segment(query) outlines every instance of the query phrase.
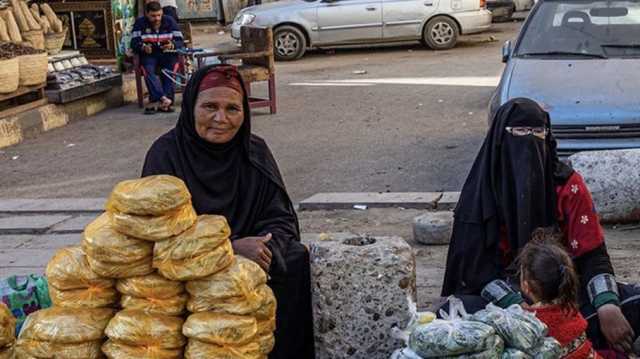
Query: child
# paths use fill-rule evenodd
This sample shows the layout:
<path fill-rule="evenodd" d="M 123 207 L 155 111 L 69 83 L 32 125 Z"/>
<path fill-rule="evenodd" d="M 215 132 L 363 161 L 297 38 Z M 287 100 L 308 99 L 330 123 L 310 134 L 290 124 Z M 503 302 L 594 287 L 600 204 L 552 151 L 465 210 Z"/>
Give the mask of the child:
<path fill-rule="evenodd" d="M 534 304 L 525 308 L 531 311 L 549 328 L 549 336 L 553 337 L 563 346 L 563 354 L 560 358 L 575 359 L 600 359 L 604 357 L 595 352 L 590 341 L 586 337 L 587 322 L 578 310 L 577 305 L 577 296 L 579 281 L 571 258 L 559 243 L 559 235 L 544 229 L 539 229 L 534 233 L 533 238 L 524 248 L 519 257 L 521 290 Z"/>

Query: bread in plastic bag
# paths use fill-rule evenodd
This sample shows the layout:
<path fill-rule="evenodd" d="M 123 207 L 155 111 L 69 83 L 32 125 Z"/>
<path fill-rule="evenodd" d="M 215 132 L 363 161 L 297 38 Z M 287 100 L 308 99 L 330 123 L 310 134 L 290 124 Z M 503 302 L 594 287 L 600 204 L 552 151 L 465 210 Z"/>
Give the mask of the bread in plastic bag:
<path fill-rule="evenodd" d="M 262 355 L 268 355 L 272 351 L 275 346 L 275 339 L 274 334 L 270 333 L 268 334 L 264 334 L 257 337 L 256 343 L 258 343 L 260 349 L 259 350 Z"/>
<path fill-rule="evenodd" d="M 514 348 L 506 348 L 503 353 L 502 358 L 503 359 L 534 359 L 529 355 L 519 350 Z"/>
<path fill-rule="evenodd" d="M 48 264 L 46 269 L 46 273 L 49 285 L 61 290 L 66 290 L 88 288 L 92 287 L 107 288 L 113 287 L 116 283 L 111 279 L 105 278 L 93 271 L 88 262 L 88 259 L 81 247 L 76 246 L 59 249 Z"/>
<path fill-rule="evenodd" d="M 441 316 L 446 320 L 435 320 L 429 324 L 417 326 L 410 335 L 408 343 L 408 347 L 421 357 L 438 357 L 477 353 L 485 350 L 494 343 L 496 335 L 495 331 L 492 327 L 480 322 L 465 320 L 468 316 L 460 299 L 453 297 L 449 299 L 449 313 L 441 312 Z"/>
<path fill-rule="evenodd" d="M 211 311 L 236 315 L 251 315 L 257 312 L 262 307 L 266 297 L 273 295 L 270 288 L 266 285 L 261 285 L 255 290 L 249 293 L 245 296 L 228 298 L 219 300 L 209 300 L 208 298 L 198 297 L 191 297 L 187 305 L 187 309 L 193 313 Z"/>
<path fill-rule="evenodd" d="M 188 299 L 188 294 L 183 293 L 171 298 L 140 298 L 127 295 L 123 295 L 121 299 L 121 305 L 124 309 L 131 310 L 138 310 L 149 314 L 153 314 L 171 316 L 178 316 L 184 313 L 186 304 Z"/>
<path fill-rule="evenodd" d="M 235 261 L 227 268 L 211 276 L 198 280 L 189 281 L 186 285 L 186 289 L 192 296 L 203 300 L 214 301 L 230 298 L 245 296 L 254 290 L 259 286 L 267 283 L 267 278 L 266 274 L 259 265 L 252 261 L 241 256 L 235 256 Z"/>
<path fill-rule="evenodd" d="M 62 291 L 57 289 L 53 286 L 49 286 L 49 292 L 52 303 L 56 306 L 71 308 L 89 308 L 112 307 L 118 302 L 118 294 L 114 287 L 105 288 L 95 287 L 80 289 L 75 289 Z"/>
<path fill-rule="evenodd" d="M 157 346 L 133 346 L 111 340 L 107 340 L 102 347 L 102 350 L 108 359 L 129 359 L 133 358 L 138 359 L 179 359 L 183 358 L 183 348 L 169 349 L 161 348 Z"/>
<path fill-rule="evenodd" d="M 145 258 L 153 257 L 153 243 L 143 240 L 133 238 L 117 232 L 111 224 L 110 216 L 108 213 L 104 213 L 86 227 L 83 234 L 82 248 L 87 255 L 99 261 L 115 263 L 130 263 L 139 261 Z"/>
<path fill-rule="evenodd" d="M 257 322 L 254 317 L 223 314 L 208 312 L 194 313 L 188 317 L 183 327 L 183 332 L 186 337 L 208 343 L 224 346 L 235 346 L 248 343 L 255 339 L 257 332 Z"/>
<path fill-rule="evenodd" d="M 113 278 L 124 278 L 147 275 L 153 272 L 152 261 L 152 257 L 145 258 L 139 261 L 125 264 L 121 263 L 114 263 L 97 260 L 91 257 L 87 257 L 88 263 L 93 271 L 104 277 Z"/>
<path fill-rule="evenodd" d="M 485 350 L 478 352 L 464 354 L 460 355 L 439 357 L 439 359 L 502 359 L 504 350 L 504 342 L 500 336 L 494 335 L 490 344 Z"/>
<path fill-rule="evenodd" d="M 562 354 L 562 347 L 560 343 L 556 339 L 552 337 L 545 337 L 529 354 L 535 359 L 552 359 L 559 358 Z"/>
<path fill-rule="evenodd" d="M 15 356 L 15 349 L 13 345 L 9 345 L 9 346 L 0 347 L 0 359 L 16 359 Z"/>
<path fill-rule="evenodd" d="M 264 320 L 268 320 L 275 317 L 277 310 L 277 302 L 274 294 L 272 290 L 267 285 L 261 286 L 262 290 L 261 294 L 262 296 L 262 303 L 260 307 L 254 314 L 254 315 L 258 321 Z"/>
<path fill-rule="evenodd" d="M 15 341 L 16 319 L 11 312 L 7 306 L 0 300 L 0 349 L 11 344 Z"/>
<path fill-rule="evenodd" d="M 114 310 L 109 308 L 74 308 L 52 307 L 34 312 L 28 316 L 23 326 L 19 335 L 19 339 L 28 339 L 42 341 L 47 341 L 65 344 L 80 343 L 101 340 L 104 336 L 104 332 L 105 328 L 114 314 Z"/>
<path fill-rule="evenodd" d="M 114 318 L 110 321 L 105 331 L 106 335 L 111 339 L 121 343 L 133 346 L 156 346 L 166 349 L 170 349 L 181 348 L 186 344 L 186 340 L 182 334 L 181 330 L 183 322 L 183 318 L 161 315 L 157 315 L 145 313 L 141 311 L 128 310 L 124 310 L 117 313 Z"/>
<path fill-rule="evenodd" d="M 485 309 L 479 311 L 472 316 L 471 320 L 481 322 L 491 326 L 496 330 L 497 334 L 503 338 L 507 347 L 518 349 L 525 352 L 529 352 L 546 336 L 548 331 L 547 326 L 536 317 L 534 313 L 524 310 L 520 305 L 513 305 L 505 310 L 490 303 Z"/>
<path fill-rule="evenodd" d="M 257 322 L 257 334 L 260 335 L 264 335 L 269 334 L 274 332 L 276 328 L 276 319 L 274 316 L 274 318 L 267 320 L 260 321 L 259 319 Z"/>
<path fill-rule="evenodd" d="M 234 260 L 234 254 L 231 242 L 227 241 L 211 252 L 206 252 L 192 258 L 186 258 L 177 260 L 165 259 L 154 256 L 153 265 L 160 274 L 167 278 L 178 281 L 185 281 L 203 278 L 220 271 L 230 266 Z"/>
<path fill-rule="evenodd" d="M 157 273 L 153 273 L 147 275 L 127 278 L 118 280 L 116 284 L 117 289 L 120 293 L 136 297 L 145 298 L 156 298 L 161 299 L 172 298 L 185 292 L 185 288 L 183 283 L 167 279 Z"/>
<path fill-rule="evenodd" d="M 132 180 L 122 181 L 115 186 L 107 202 L 106 207 L 108 211 L 125 213 L 139 215 L 147 215 L 158 216 L 174 210 L 190 201 L 191 196 L 185 183 L 180 179 L 176 177 L 167 175 L 156 175 Z"/>
<path fill-rule="evenodd" d="M 229 240 L 231 230 L 224 216 L 210 215 L 202 215 L 197 218 L 196 223 L 184 232 L 172 238 L 162 241 L 156 243 L 154 247 L 154 257 L 158 260 L 179 260 L 193 258 L 205 253 L 211 252 Z"/>
<path fill-rule="evenodd" d="M 204 342 L 197 340 L 190 339 L 185 351 L 185 359 L 192 359 L 211 358 L 220 359 L 260 359 L 263 355 L 260 351 L 260 347 L 258 343 L 252 342 L 239 346 L 221 346 Z"/>
<path fill-rule="evenodd" d="M 161 241 L 177 235 L 183 232 L 193 225 L 197 219 L 197 215 L 191 203 L 191 201 L 171 212 L 160 216 L 144 216 L 134 215 L 117 212 L 109 212 L 111 221 L 113 228 L 119 232 L 135 238 L 151 241 Z"/>
<path fill-rule="evenodd" d="M 60 358 L 69 359 L 93 359 L 104 358 L 101 349 L 102 342 L 101 340 L 70 344 L 64 344 L 52 342 L 24 339 L 20 339 L 17 343 L 18 350 L 23 353 L 36 358 L 49 358 L 56 359 Z"/>

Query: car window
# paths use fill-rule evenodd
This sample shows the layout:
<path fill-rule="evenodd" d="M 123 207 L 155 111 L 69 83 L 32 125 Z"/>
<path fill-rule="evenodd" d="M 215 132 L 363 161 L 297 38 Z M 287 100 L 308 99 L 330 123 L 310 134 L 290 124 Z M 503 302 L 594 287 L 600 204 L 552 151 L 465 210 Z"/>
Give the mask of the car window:
<path fill-rule="evenodd" d="M 606 1 L 550 0 L 542 3 L 536 12 L 532 14 L 528 24 L 521 36 L 515 56 L 533 56 L 550 57 L 573 56 L 589 58 L 608 57 L 640 57 L 640 1 Z"/>

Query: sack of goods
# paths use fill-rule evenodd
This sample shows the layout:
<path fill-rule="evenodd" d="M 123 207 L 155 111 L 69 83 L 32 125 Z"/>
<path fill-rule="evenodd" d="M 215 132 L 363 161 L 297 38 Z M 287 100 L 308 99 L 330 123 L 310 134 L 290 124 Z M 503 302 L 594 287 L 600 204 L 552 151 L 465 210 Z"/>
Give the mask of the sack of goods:
<path fill-rule="evenodd" d="M 115 312 L 108 308 L 95 308 L 89 309 L 53 307 L 35 312 L 28 316 L 20 333 L 16 347 L 16 358 L 83 358 L 87 359 L 102 358 L 101 346 L 103 341 L 105 328 Z"/>
<path fill-rule="evenodd" d="M 148 275 L 118 280 L 116 288 L 122 295 L 121 302 L 121 306 L 125 309 L 142 311 L 149 314 L 155 314 L 171 316 L 178 316 L 184 313 L 185 308 L 188 296 L 185 292 L 183 283 L 169 280 L 155 273 Z"/>
<path fill-rule="evenodd" d="M 131 310 L 124 310 L 117 313 L 109 323 L 105 331 L 109 341 L 103 345 L 103 352 L 111 359 L 121 359 L 138 357 L 149 358 L 181 358 L 184 345 L 186 344 L 186 340 L 182 333 L 183 319 L 179 317 L 145 313 L 141 311 Z"/>
<path fill-rule="evenodd" d="M 226 269 L 202 280 L 188 282 L 186 287 L 191 296 L 187 307 L 189 311 L 196 312 L 187 319 L 182 332 L 190 339 L 185 354 L 185 358 L 201 358 L 205 357 L 226 358 L 265 358 L 273 349 L 275 342 L 273 334 L 276 328 L 276 300 L 272 291 L 266 284 L 266 274 L 257 264 L 241 256 L 237 256 L 233 265 Z"/>
<path fill-rule="evenodd" d="M 153 266 L 166 278 L 183 281 L 204 278 L 228 268 L 234 262 L 234 254 L 229 238 L 231 231 L 225 218 L 221 216 L 209 215 L 203 215 L 198 217 L 195 225 L 177 236 L 155 243 L 154 250 Z"/>
<path fill-rule="evenodd" d="M 8 359 L 13 358 L 13 346 L 15 342 L 15 337 L 16 319 L 8 308 L 4 303 L 0 302 L 0 359 Z"/>
<path fill-rule="evenodd" d="M 197 216 L 191 202 L 191 196 L 184 182 L 176 177 L 164 175 L 159 175 L 120 182 L 113 190 L 106 205 L 114 229 L 119 232 L 135 238 L 151 241 L 160 241 L 177 235 L 185 231 L 195 223 Z"/>
<path fill-rule="evenodd" d="M 58 250 L 46 267 L 46 273 L 49 283 L 49 293 L 54 306 L 73 308 L 97 308 L 114 306 L 117 302 L 118 297 L 114 281 L 100 276 L 93 271 L 89 265 L 87 257 L 81 247 L 69 247 Z"/>
<path fill-rule="evenodd" d="M 83 236 L 82 246 L 88 258 L 90 265 L 95 272 L 103 276 L 111 278 L 123 278 L 148 274 L 153 272 L 152 263 L 153 243 L 146 241 L 133 238 L 117 232 L 111 224 L 110 214 L 104 213 L 86 227 Z"/>

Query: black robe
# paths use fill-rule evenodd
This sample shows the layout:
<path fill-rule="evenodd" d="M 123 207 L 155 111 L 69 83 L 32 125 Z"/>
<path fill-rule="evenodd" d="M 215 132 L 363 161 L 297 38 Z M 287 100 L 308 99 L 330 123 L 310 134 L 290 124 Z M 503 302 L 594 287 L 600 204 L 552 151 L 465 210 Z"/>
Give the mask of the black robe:
<path fill-rule="evenodd" d="M 315 358 L 314 347 L 309 258 L 308 250 L 300 243 L 298 219 L 275 160 L 265 142 L 251 133 L 251 117 L 246 95 L 244 102 L 244 121 L 240 130 L 229 143 L 221 145 L 212 144 L 199 137 L 195 129 L 194 109 L 200 83 L 208 71 L 214 69 L 216 65 L 197 70 L 184 92 L 181 113 L 176 127 L 155 141 L 148 152 L 141 176 L 161 174 L 173 175 L 184 180 L 192 195 L 193 204 L 198 214 L 213 214 L 226 216 L 232 230 L 232 240 L 246 237 L 273 234 L 272 240 L 267 243 L 273 255 L 268 284 L 273 290 L 277 300 L 276 331 L 276 345 L 269 359 Z"/>

